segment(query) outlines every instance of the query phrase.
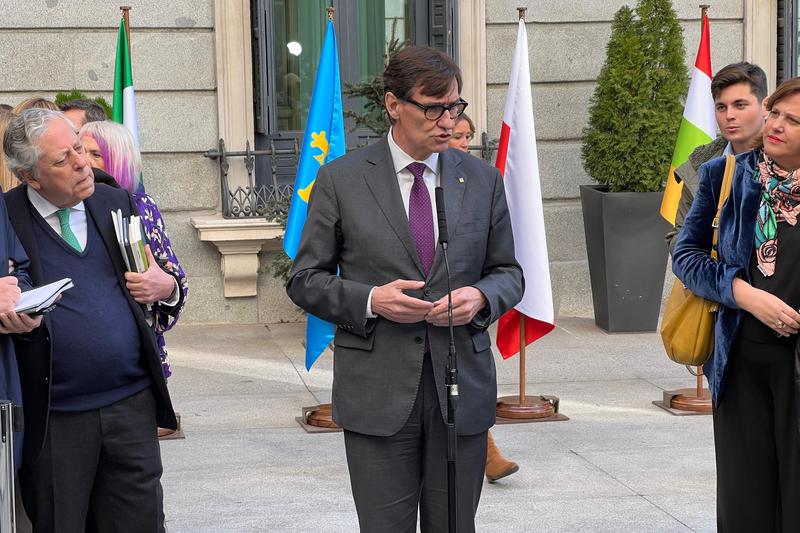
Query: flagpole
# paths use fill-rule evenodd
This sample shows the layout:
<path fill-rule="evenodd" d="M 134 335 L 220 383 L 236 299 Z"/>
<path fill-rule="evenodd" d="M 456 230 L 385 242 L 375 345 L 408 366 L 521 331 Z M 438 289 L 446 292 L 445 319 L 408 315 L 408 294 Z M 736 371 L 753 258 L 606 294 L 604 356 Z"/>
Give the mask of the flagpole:
<path fill-rule="evenodd" d="M 697 366 L 697 379 L 696 396 L 699 400 L 703 400 L 703 369 L 702 365 Z M 710 4 L 702 4 L 699 6 L 701 9 L 701 32 L 705 20 L 707 16 L 708 9 L 710 8 Z"/>
<path fill-rule="evenodd" d="M 325 403 L 314 406 L 302 408 L 302 412 L 301 417 L 297 417 L 296 420 L 306 431 L 312 433 L 341 431 L 341 427 L 336 424 L 333 420 L 332 411 L 332 403 Z M 331 23 L 335 22 L 335 14 L 336 8 L 332 7 L 326 8 L 327 18 Z M 325 350 L 332 350 L 330 345 Z"/>
<path fill-rule="evenodd" d="M 525 387 L 526 383 L 526 371 L 525 367 L 526 359 L 526 345 L 525 320 L 523 315 L 520 315 L 520 342 L 519 363 L 519 405 L 525 405 L 526 395 Z"/>
<path fill-rule="evenodd" d="M 526 361 L 526 343 L 525 320 L 524 316 L 520 314 L 520 341 L 519 364 L 519 405 L 521 406 L 525 405 L 526 397 L 526 392 L 525 388 L 526 384 L 526 369 L 525 365 Z M 525 20 L 527 8 L 525 7 L 517 7 L 519 20 Z"/>
<path fill-rule="evenodd" d="M 703 365 L 697 366 L 697 399 L 702 402 L 703 399 Z M 703 25 L 705 20 L 708 15 L 708 8 L 711 7 L 709 4 L 700 4 L 700 31 L 703 32 Z M 711 403 L 709 400 L 708 405 L 710 410 Z"/>
<path fill-rule="evenodd" d="M 656 405 L 675 415 L 690 414 L 712 414 L 712 401 L 710 391 L 704 388 L 703 377 L 703 367 L 701 365 L 696 367 L 696 386 L 693 388 L 686 388 L 670 391 L 664 391 L 663 396 L 663 400 L 652 402 Z M 698 6 L 701 10 L 701 16 L 700 20 L 701 28 L 701 40 L 703 33 L 708 11 L 711 6 L 708 4 L 702 4 Z M 687 368 L 692 374 L 690 366 L 687 365 Z"/>
<path fill-rule="evenodd" d="M 519 318 L 520 324 L 520 351 L 518 356 L 519 358 L 519 406 L 523 406 L 526 405 L 526 369 L 525 365 L 526 361 L 526 346 L 525 317 L 521 313 Z M 518 15 L 519 20 L 525 21 L 527 8 L 525 7 L 517 7 Z"/>
<path fill-rule="evenodd" d="M 120 6 L 125 27 L 127 40 L 128 41 L 129 55 L 131 54 L 130 50 L 131 46 L 130 29 L 130 14 L 131 6 Z"/>
<path fill-rule="evenodd" d="M 526 317 L 520 312 L 519 321 L 519 394 L 499 397 L 496 404 L 496 414 L 499 423 L 512 421 L 520 422 L 567 420 L 565 416 L 558 413 L 558 397 L 538 395 L 526 397 L 526 347 L 527 343 L 526 326 Z M 524 26 L 527 8 L 518 6 L 518 21 Z"/>

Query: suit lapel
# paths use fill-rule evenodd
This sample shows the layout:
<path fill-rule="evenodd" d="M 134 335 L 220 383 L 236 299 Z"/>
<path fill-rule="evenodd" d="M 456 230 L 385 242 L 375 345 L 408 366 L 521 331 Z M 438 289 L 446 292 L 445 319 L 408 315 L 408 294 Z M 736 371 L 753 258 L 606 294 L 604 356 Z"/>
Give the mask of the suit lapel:
<path fill-rule="evenodd" d="M 142 331 L 150 330 L 147 321 L 147 313 L 149 313 L 147 306 L 137 303 L 133 298 L 128 290 L 124 275 L 127 271 L 116 236 L 111 217 L 111 211 L 122 208 L 123 215 L 130 217 L 139 214 L 132 205 L 126 210 L 123 205 L 117 204 L 116 206 L 110 203 L 104 193 L 111 192 L 107 189 L 103 190 L 96 187 L 95 193 L 84 201 L 87 211 L 93 219 L 111 260 L 120 285 L 140 329 L 140 337 L 148 335 Z"/>
<path fill-rule="evenodd" d="M 449 238 L 452 240 L 459 219 L 461 206 L 462 201 L 467 179 L 460 171 L 459 167 L 461 160 L 455 156 L 449 150 L 440 154 L 439 158 L 440 164 L 440 184 L 443 189 L 443 193 L 445 202 L 445 209 Z M 443 258 L 442 250 L 437 241 L 436 252 L 431 270 L 432 271 L 438 267 Z"/>
<path fill-rule="evenodd" d="M 84 201 L 87 211 L 91 216 L 108 252 L 113 264 L 115 271 L 118 273 L 126 271 L 121 255 L 119 244 L 116 238 L 116 234 L 111 221 L 111 207 L 99 197 L 97 191 Z M 86 223 L 92 223 L 88 219 Z"/>
<path fill-rule="evenodd" d="M 369 168 L 363 177 L 377 204 L 384 214 L 393 230 L 404 246 L 420 273 L 424 275 L 422 265 L 416 250 L 416 245 L 411 233 L 407 216 L 397 180 L 396 174 L 386 138 L 372 146 L 373 148 L 367 155 L 366 160 Z"/>
<path fill-rule="evenodd" d="M 43 283 L 43 274 L 39 257 L 38 246 L 33 227 L 35 223 L 35 210 L 28 199 L 27 192 L 27 185 L 23 184 L 9 192 L 6 197 L 6 201 L 8 212 L 18 238 L 30 260 L 30 269 L 31 281 L 35 286 Z"/>

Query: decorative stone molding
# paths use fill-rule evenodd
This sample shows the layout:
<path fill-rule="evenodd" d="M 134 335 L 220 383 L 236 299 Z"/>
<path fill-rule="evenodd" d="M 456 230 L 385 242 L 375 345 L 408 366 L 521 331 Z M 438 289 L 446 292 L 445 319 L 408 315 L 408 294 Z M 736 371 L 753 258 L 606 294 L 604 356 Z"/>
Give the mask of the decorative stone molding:
<path fill-rule="evenodd" d="M 744 0 L 743 24 L 744 46 L 744 60 L 761 66 L 766 73 L 770 92 L 775 89 L 777 77 L 777 34 L 778 30 L 777 9 L 777 0 Z"/>
<path fill-rule="evenodd" d="M 254 147 L 253 90 L 250 0 L 214 0 L 216 65 L 219 138 L 224 138 L 228 149 L 234 151 L 244 150 L 247 140 Z M 230 160 L 228 178 L 231 189 L 248 184 L 247 175 L 243 159 L 234 158 Z"/>
<path fill-rule="evenodd" d="M 278 250 L 284 231 L 280 224 L 262 219 L 225 219 L 213 216 L 192 218 L 191 223 L 198 232 L 200 241 L 212 242 L 218 249 L 221 254 L 221 268 L 223 276 L 225 298 L 257 296 L 257 279 L 259 264 L 258 253 L 263 250 Z"/>
<path fill-rule="evenodd" d="M 463 81 L 462 97 L 469 102 L 468 114 L 474 121 L 478 135 L 487 129 L 487 84 L 486 61 L 486 0 L 476 0 L 471 2 L 460 2 L 458 8 L 458 55 Z"/>

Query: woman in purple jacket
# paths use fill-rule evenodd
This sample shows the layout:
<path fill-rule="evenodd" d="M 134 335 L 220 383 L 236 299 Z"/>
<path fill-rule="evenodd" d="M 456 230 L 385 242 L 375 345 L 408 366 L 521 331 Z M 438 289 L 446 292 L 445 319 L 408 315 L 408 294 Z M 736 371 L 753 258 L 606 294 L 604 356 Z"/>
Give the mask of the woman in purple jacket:
<path fill-rule="evenodd" d="M 133 137 L 125 127 L 119 124 L 107 121 L 86 123 L 80 131 L 80 136 L 91 166 L 103 170 L 113 176 L 119 186 L 132 194 L 138 207 L 153 256 L 166 271 L 172 274 L 177 281 L 177 291 L 166 304 L 179 303 L 180 307 L 178 313 L 160 312 L 161 302 L 153 305 L 153 325 L 156 335 L 161 356 L 164 375 L 167 379 L 171 374 L 165 346 L 164 333 L 173 327 L 182 313 L 188 289 L 186 276 L 175 254 L 166 231 L 165 223 L 155 201 L 145 193 L 140 178 L 142 166 L 141 157 Z"/>

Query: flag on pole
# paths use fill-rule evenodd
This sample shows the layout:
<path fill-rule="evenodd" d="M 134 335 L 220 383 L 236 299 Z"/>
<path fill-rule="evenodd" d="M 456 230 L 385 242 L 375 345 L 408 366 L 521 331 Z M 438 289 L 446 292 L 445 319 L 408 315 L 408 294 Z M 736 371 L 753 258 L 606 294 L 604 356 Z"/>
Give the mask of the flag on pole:
<path fill-rule="evenodd" d="M 522 267 L 525 280 L 525 289 L 521 303 L 501 317 L 498 322 L 497 345 L 502 357 L 507 358 L 521 351 L 520 334 L 521 318 L 525 323 L 525 346 L 552 331 L 555 323 L 538 164 L 529 67 L 527 36 L 524 19 L 519 22 L 517 41 L 512 63 L 512 69 L 504 112 L 496 166 L 504 177 L 505 189 L 514 237 L 516 258 Z"/>
<path fill-rule="evenodd" d="M 675 169 L 687 161 L 693 150 L 699 146 L 709 143 L 715 138 L 717 129 L 713 98 L 711 94 L 711 81 L 712 75 L 710 51 L 709 17 L 703 16 L 701 38 L 684 111 L 660 209 L 661 216 L 674 225 L 677 210 L 683 186 L 675 177 Z"/>
<path fill-rule="evenodd" d="M 337 43 L 333 23 L 329 19 L 318 66 L 297 172 L 283 243 L 284 249 L 290 258 L 294 259 L 298 249 L 304 225 L 307 217 L 308 202 L 319 167 L 345 154 L 345 139 Z M 308 371 L 333 339 L 334 325 L 309 314 L 307 318 L 306 345 L 306 367 Z"/>
<path fill-rule="evenodd" d="M 131 133 L 136 143 L 136 147 L 140 149 L 140 141 L 131 64 L 130 47 L 124 21 L 121 19 L 118 35 L 115 66 L 114 87 L 112 106 L 112 121 L 124 125 Z M 141 175 L 137 192 L 142 191 L 144 187 Z"/>

